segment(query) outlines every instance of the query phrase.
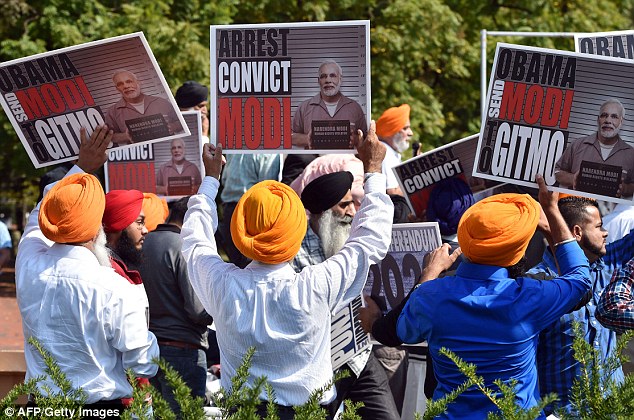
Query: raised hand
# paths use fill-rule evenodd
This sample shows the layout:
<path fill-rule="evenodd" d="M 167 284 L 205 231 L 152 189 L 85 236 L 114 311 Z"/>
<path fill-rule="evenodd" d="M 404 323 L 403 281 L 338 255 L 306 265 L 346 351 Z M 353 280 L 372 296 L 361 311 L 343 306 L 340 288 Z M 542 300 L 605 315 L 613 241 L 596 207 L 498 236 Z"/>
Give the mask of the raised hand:
<path fill-rule="evenodd" d="M 81 140 L 78 157 L 77 165 L 87 173 L 92 173 L 101 167 L 107 161 L 107 155 L 106 151 L 113 138 L 113 130 L 110 130 L 107 125 L 98 125 L 93 131 L 89 139 L 84 127 L 80 127 L 80 140 Z"/>
<path fill-rule="evenodd" d="M 222 148 L 219 143 L 217 146 L 207 143 L 203 145 L 203 151 L 202 155 L 205 171 L 206 176 L 211 176 L 217 179 L 220 179 L 220 175 L 223 167 L 226 161 L 222 154 Z"/>

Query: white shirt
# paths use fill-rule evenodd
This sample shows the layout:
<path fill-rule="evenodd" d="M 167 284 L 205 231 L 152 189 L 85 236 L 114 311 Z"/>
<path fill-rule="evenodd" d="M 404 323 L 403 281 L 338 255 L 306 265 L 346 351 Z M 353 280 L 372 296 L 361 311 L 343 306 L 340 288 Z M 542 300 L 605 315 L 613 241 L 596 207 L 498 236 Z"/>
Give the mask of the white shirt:
<path fill-rule="evenodd" d="M 608 232 L 607 243 L 611 243 L 622 238 L 629 233 L 634 227 L 634 206 L 623 203 L 618 203 L 614 210 L 603 218 L 603 226 Z"/>
<path fill-rule="evenodd" d="M 382 172 L 386 177 L 386 189 L 400 188 L 395 174 L 392 168 L 396 166 L 401 164 L 401 155 L 385 142 L 381 141 L 386 149 L 386 154 L 384 159 L 382 163 Z"/>
<path fill-rule="evenodd" d="M 183 251 L 192 285 L 207 312 L 214 317 L 223 373 L 220 384 L 227 389 L 248 348 L 255 347 L 248 384 L 252 386 L 255 378 L 265 375 L 272 386 L 278 403 L 287 406 L 304 404 L 313 391 L 326 385 L 332 378 L 330 325 L 332 313 L 338 305 L 346 304 L 362 291 L 371 265 L 383 260 L 390 243 L 393 212 L 393 205 L 384 191 L 385 179 L 382 174 L 367 175 L 364 198 L 359 210 L 353 220 L 350 237 L 340 252 L 322 263 L 305 268 L 296 274 L 289 263 L 271 265 L 253 261 L 244 270 L 223 261 L 218 254 L 213 232 L 218 227 L 215 200 L 219 183 L 215 178 L 205 177 L 197 195 L 191 197 L 181 234 L 183 239 Z M 332 387 L 323 396 L 321 403 L 331 402 L 336 394 Z M 259 397 L 266 400 L 266 392 Z"/>
<path fill-rule="evenodd" d="M 75 388 L 81 387 L 86 394 L 88 404 L 103 400 L 111 400 L 132 396 L 132 388 L 128 382 L 125 370 L 131 368 L 137 377 L 153 377 L 159 368 L 150 361 L 160 355 L 154 335 L 148 331 L 145 309 L 148 304 L 144 289 L 131 284 L 111 268 L 101 266 L 92 252 L 85 247 L 53 243 L 44 237 L 38 225 L 39 203 L 29 216 L 19 247 L 16 263 L 16 287 L 18 304 L 21 314 L 25 340 L 26 380 L 40 376 L 46 376 L 44 363 L 41 356 L 27 341 L 32 335 L 50 353 Z M 58 390 L 49 377 L 44 381 L 39 382 L 38 387 L 43 391 L 45 386 Z M 75 166 L 69 173 L 82 171 Z"/>

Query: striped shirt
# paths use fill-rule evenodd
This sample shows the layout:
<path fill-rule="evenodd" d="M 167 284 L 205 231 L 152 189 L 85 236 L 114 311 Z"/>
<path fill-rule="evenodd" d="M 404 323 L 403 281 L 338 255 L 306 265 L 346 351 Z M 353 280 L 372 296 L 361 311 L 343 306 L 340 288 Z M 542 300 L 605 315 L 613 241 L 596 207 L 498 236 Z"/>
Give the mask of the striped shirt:
<path fill-rule="evenodd" d="M 596 314 L 601 294 L 608 284 L 614 272 L 620 268 L 626 261 L 634 255 L 634 235 L 627 235 L 622 239 L 607 245 L 605 256 L 590 265 L 590 274 L 592 282 L 592 299 L 581 309 L 565 315 L 540 333 L 537 359 L 541 398 L 550 393 L 555 393 L 559 395 L 559 400 L 555 404 L 570 412 L 571 406 L 569 395 L 573 383 L 580 371 L 580 364 L 574 357 L 572 346 L 575 337 L 573 331 L 573 321 L 581 322 L 585 340 L 598 350 L 601 362 L 605 363 L 609 355 L 613 353 L 616 346 L 616 333 L 600 324 L 597 319 Z M 529 274 L 545 273 L 548 277 L 556 277 L 557 269 L 552 253 L 547 249 L 544 254 L 542 262 L 529 271 Z M 612 379 L 622 383 L 623 377 L 623 370 L 619 367 L 612 375 Z M 554 408 L 550 406 L 544 411 L 548 413 Z"/>
<path fill-rule="evenodd" d="M 188 274 L 193 288 L 207 312 L 213 316 L 216 326 L 222 369 L 221 385 L 228 390 L 248 348 L 256 347 L 246 385 L 252 387 L 258 377 L 265 375 L 274 390 L 277 404 L 289 406 L 304 404 L 312 392 L 327 385 L 332 378 L 330 327 L 332 310 L 349 302 L 347 295 L 357 296 L 361 293 L 371 265 L 383 259 L 390 244 L 393 212 L 393 205 L 384 191 L 385 178 L 381 173 L 366 174 L 365 196 L 359 210 L 353 220 L 349 239 L 340 251 L 325 261 L 296 273 L 288 263 L 270 264 L 253 261 L 244 270 L 224 262 L 218 254 L 213 232 L 217 226 L 217 216 L 215 200 L 219 184 L 215 178 L 205 176 L 198 194 L 190 198 L 181 234 L 183 241 L 182 253 L 187 262 Z M 320 403 L 327 403 L 335 399 L 334 386 L 324 392 Z M 265 400 L 267 396 L 264 390 L 260 397 Z"/>
<path fill-rule="evenodd" d="M 617 271 L 608 286 L 606 287 L 598 305 L 598 310 L 597 317 L 602 324 L 620 333 L 623 333 L 628 330 L 634 329 L 634 313 L 633 294 L 632 294 L 634 279 L 634 259 L 632 259 L 622 268 Z"/>

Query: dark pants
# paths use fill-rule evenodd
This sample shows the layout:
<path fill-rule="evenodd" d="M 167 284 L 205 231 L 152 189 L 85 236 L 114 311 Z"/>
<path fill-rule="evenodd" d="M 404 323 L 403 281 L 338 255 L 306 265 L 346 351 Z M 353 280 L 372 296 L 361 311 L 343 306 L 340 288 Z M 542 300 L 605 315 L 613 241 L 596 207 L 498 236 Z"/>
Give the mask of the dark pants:
<path fill-rule="evenodd" d="M 390 420 L 401 419 L 390 389 L 388 379 L 384 369 L 372 352 L 371 353 L 365 367 L 358 377 L 345 365 L 340 369 L 345 369 L 349 372 L 350 376 L 341 380 L 336 383 L 337 395 L 337 403 L 332 406 L 336 409 L 343 400 L 348 399 L 354 402 L 361 402 L 365 405 L 356 412 L 363 420 Z"/>
<path fill-rule="evenodd" d="M 242 254 L 237 248 L 233 242 L 230 229 L 231 219 L 236 206 L 237 206 L 237 202 L 222 203 L 223 213 L 223 218 L 218 227 L 218 232 L 224 248 L 230 261 L 237 266 L 243 269 L 251 260 Z"/>
<path fill-rule="evenodd" d="M 191 389 L 191 396 L 205 398 L 205 394 L 207 373 L 207 365 L 205 351 L 201 349 L 187 349 L 179 348 L 167 345 L 159 344 L 160 355 L 171 367 L 175 369 L 185 382 Z M 163 371 L 159 370 L 156 376 L 150 379 L 151 384 L 161 393 L 163 397 L 168 403 L 172 411 L 178 415 L 180 412 L 180 407 L 173 395 L 172 390 L 166 379 Z"/>
<path fill-rule="evenodd" d="M 214 365 L 220 364 L 220 353 L 218 345 L 216 331 L 210 328 L 207 329 L 208 335 L 208 348 L 209 349 L 205 350 L 207 361 L 207 369 Z"/>
<path fill-rule="evenodd" d="M 375 345 L 373 348 L 373 352 L 382 366 L 388 378 L 391 391 L 399 414 L 402 413 L 403 403 L 405 394 L 405 390 L 407 381 L 408 359 L 406 351 L 391 347 Z"/>
<path fill-rule="evenodd" d="M 278 405 L 280 404 L 275 404 L 277 409 L 277 414 L 280 420 L 295 420 L 295 411 L 293 407 Z M 259 417 L 263 419 L 267 417 L 267 408 L 268 402 L 264 402 L 258 406 L 256 412 Z M 327 415 L 324 420 L 332 420 L 333 416 Z M 323 406 L 327 413 L 329 411 L 328 407 Z"/>

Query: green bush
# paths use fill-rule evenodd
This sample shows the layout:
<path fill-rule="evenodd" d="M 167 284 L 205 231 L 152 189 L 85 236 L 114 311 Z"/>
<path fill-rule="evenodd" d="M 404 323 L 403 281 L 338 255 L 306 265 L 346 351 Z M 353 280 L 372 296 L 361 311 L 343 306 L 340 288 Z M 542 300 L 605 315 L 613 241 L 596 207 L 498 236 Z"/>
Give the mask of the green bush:
<path fill-rule="evenodd" d="M 86 401 L 86 394 L 80 389 L 75 389 L 56 363 L 54 359 L 41 345 L 37 340 L 32 337 L 27 341 L 41 354 L 46 366 L 46 372 L 55 385 L 60 389 L 58 393 L 47 387 L 41 390 L 36 386 L 44 377 L 35 378 L 15 386 L 0 402 L 0 412 L 5 414 L 5 409 L 13 407 L 19 396 L 31 394 L 37 407 L 49 407 L 53 409 L 66 409 L 61 416 L 46 417 L 51 420 L 79 419 L 80 409 Z M 231 389 L 218 391 L 212 397 L 212 401 L 222 411 L 222 420 L 255 420 L 261 418 L 255 413 L 260 402 L 259 396 L 263 389 L 267 392 L 268 402 L 266 420 L 275 420 L 279 419 L 274 401 L 275 397 L 273 390 L 265 377 L 257 378 L 253 387 L 246 386 L 249 370 L 255 349 L 250 347 L 241 365 L 232 379 Z M 178 417 L 171 409 L 158 390 L 151 386 L 139 386 L 132 371 L 127 371 L 128 378 L 133 387 L 133 402 L 121 415 L 122 420 L 149 420 L 153 419 L 174 420 Z M 164 371 L 167 382 L 173 390 L 175 399 L 181 408 L 180 418 L 186 420 L 199 420 L 205 417 L 202 397 L 191 397 L 191 391 L 176 371 L 164 359 L 159 359 L 154 361 Z M 333 385 L 333 381 L 323 388 L 315 391 L 304 405 L 295 407 L 295 420 L 318 420 L 325 419 L 327 414 L 319 403 L 324 392 Z M 341 420 L 361 420 L 356 411 L 362 404 L 346 401 Z M 334 381 L 344 378 L 346 374 L 335 376 Z"/>
<path fill-rule="evenodd" d="M 634 331 L 630 331 L 619 338 L 615 351 L 604 364 L 601 363 L 599 350 L 594 348 L 585 341 L 582 326 L 578 323 L 574 323 L 575 340 L 573 345 L 574 357 L 581 363 L 581 371 L 578 379 L 574 381 L 570 396 L 573 406 L 577 412 L 573 414 L 559 412 L 555 414 L 563 420 L 575 419 L 586 420 L 607 420 L 634 419 L 634 376 L 626 374 L 624 382 L 617 384 L 610 376 L 628 358 L 622 353 L 627 344 L 634 335 Z M 465 382 L 451 393 L 438 400 L 428 402 L 426 411 L 423 416 L 424 420 L 431 419 L 445 412 L 448 405 L 454 401 L 461 393 L 474 386 L 478 389 L 498 407 L 500 413 L 489 413 L 487 420 L 531 420 L 537 418 L 544 407 L 558 400 L 557 394 L 551 394 L 539 402 L 538 405 L 528 410 L 523 409 L 516 405 L 515 381 L 505 382 L 499 379 L 494 382 L 497 390 L 487 388 L 482 377 L 477 375 L 477 366 L 466 362 L 446 348 L 441 348 L 440 353 L 454 362 L 466 378 Z"/>

